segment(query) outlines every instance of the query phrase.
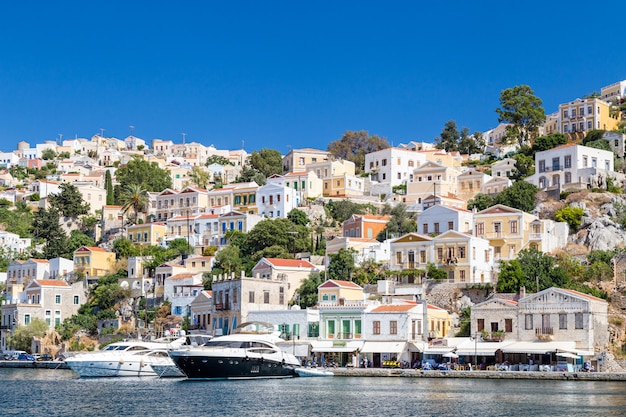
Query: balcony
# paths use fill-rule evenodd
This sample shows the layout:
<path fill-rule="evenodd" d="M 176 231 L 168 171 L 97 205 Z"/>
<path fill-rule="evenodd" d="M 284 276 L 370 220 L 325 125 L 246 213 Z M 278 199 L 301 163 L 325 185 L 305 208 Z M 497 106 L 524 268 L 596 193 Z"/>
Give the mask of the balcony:
<path fill-rule="evenodd" d="M 551 327 L 542 327 L 540 328 L 536 328 L 535 330 L 535 334 L 537 339 L 543 341 L 548 341 L 552 340 L 553 332 L 553 328 Z"/>
<path fill-rule="evenodd" d="M 230 306 L 226 304 L 220 303 L 219 304 L 215 304 L 215 310 L 218 311 L 223 311 L 230 310 Z"/>
<path fill-rule="evenodd" d="M 553 165 L 551 166 L 539 166 L 539 168 L 538 172 L 540 173 L 549 172 L 553 172 L 562 171 L 564 168 L 564 166 L 560 165 Z"/>

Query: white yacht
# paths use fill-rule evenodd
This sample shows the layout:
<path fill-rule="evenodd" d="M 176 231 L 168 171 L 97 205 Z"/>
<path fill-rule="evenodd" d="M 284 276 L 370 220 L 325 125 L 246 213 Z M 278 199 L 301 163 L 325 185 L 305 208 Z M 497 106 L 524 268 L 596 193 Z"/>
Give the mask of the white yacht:
<path fill-rule="evenodd" d="M 183 347 L 168 352 L 170 356 L 178 367 L 184 372 L 188 379 L 242 379 L 265 378 L 284 378 L 296 376 L 295 369 L 300 366 L 300 362 L 294 355 L 284 352 L 276 346 L 276 342 L 282 340 L 274 334 L 261 330 L 249 331 L 245 328 L 258 323 L 245 323 L 237 330 L 240 332 L 229 335 L 215 337 L 203 345 L 196 347 Z"/>
<path fill-rule="evenodd" d="M 81 377 L 127 377 L 158 376 L 152 366 L 162 365 L 173 366 L 173 363 L 168 354 L 169 350 L 179 347 L 185 343 L 185 336 L 172 341 L 156 341 L 152 342 L 140 341 L 114 342 L 101 351 L 83 353 L 70 357 L 65 360 L 68 366 Z M 171 376 L 182 376 L 180 374 Z"/>

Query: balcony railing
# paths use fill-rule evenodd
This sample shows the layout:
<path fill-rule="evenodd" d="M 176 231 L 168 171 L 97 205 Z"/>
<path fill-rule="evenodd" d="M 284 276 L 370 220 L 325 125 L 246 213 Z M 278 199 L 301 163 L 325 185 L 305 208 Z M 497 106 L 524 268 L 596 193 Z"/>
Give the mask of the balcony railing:
<path fill-rule="evenodd" d="M 564 168 L 564 166 L 560 165 L 553 165 L 551 166 L 539 166 L 539 170 L 537 170 L 541 173 L 546 172 L 551 172 L 562 171 Z"/>
<path fill-rule="evenodd" d="M 535 329 L 535 333 L 537 336 L 542 335 L 553 335 L 553 328 L 551 327 L 540 327 L 542 328 L 537 328 Z"/>
<path fill-rule="evenodd" d="M 228 304 L 218 303 L 220 304 L 215 304 L 215 310 L 217 311 L 221 311 L 230 310 L 230 306 Z"/>

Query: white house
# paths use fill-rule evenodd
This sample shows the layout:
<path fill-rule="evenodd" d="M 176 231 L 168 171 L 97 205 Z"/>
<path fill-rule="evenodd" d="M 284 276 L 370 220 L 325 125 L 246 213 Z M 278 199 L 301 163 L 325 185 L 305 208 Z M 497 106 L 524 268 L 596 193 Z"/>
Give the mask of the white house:
<path fill-rule="evenodd" d="M 492 171 L 492 177 L 497 178 L 502 177 L 507 178 L 511 178 L 516 170 L 516 160 L 512 158 L 504 158 L 504 159 L 497 161 L 493 164 L 491 169 Z"/>
<path fill-rule="evenodd" d="M 473 212 L 463 209 L 439 205 L 434 205 L 418 214 L 417 222 L 418 226 L 418 232 L 424 235 L 429 235 L 433 234 L 437 235 L 445 232 L 449 230 L 454 230 L 463 233 L 471 233 L 474 225 L 473 216 Z"/>
<path fill-rule="evenodd" d="M 619 185 L 624 178 L 623 174 L 614 172 L 614 152 L 584 146 L 571 143 L 536 153 L 535 160 L 536 173 L 524 179 L 537 186 L 540 190 L 597 187 L 609 177 L 617 179 Z"/>
<path fill-rule="evenodd" d="M 182 317 L 190 315 L 190 305 L 197 296 L 203 289 L 202 278 L 202 273 L 181 273 L 171 276 L 165 279 L 164 288 L 164 299 L 171 301 L 171 311 L 173 315 Z"/>
<path fill-rule="evenodd" d="M 289 212 L 298 206 L 300 202 L 300 193 L 294 189 L 286 186 L 273 183 L 269 183 L 258 188 L 257 193 L 257 199 L 258 214 L 272 218 L 286 218 Z"/>
<path fill-rule="evenodd" d="M 426 162 L 426 155 L 415 151 L 395 147 L 391 147 L 383 150 L 370 153 L 365 155 L 365 164 L 364 171 L 371 175 L 372 184 L 371 195 L 387 194 L 388 195 L 392 193 L 392 187 L 408 183 L 413 181 L 413 170 Z"/>
<path fill-rule="evenodd" d="M 9 251 L 18 253 L 22 253 L 31 246 L 31 238 L 22 238 L 17 234 L 6 231 L 0 231 L 0 247 L 6 251 Z"/>

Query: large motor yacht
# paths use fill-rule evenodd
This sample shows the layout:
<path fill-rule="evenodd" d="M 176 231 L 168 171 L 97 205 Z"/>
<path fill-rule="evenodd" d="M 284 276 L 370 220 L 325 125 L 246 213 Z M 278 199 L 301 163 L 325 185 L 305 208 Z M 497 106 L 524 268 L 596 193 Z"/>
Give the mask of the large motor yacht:
<path fill-rule="evenodd" d="M 275 343 L 281 340 L 274 331 L 268 332 L 267 327 L 259 327 L 259 323 L 244 323 L 233 334 L 215 337 L 203 345 L 196 347 L 184 347 L 170 351 L 169 355 L 175 363 L 189 379 L 241 379 L 264 378 L 284 378 L 296 376 L 295 370 L 300 364 L 299 360 L 293 355 L 282 351 Z"/>

